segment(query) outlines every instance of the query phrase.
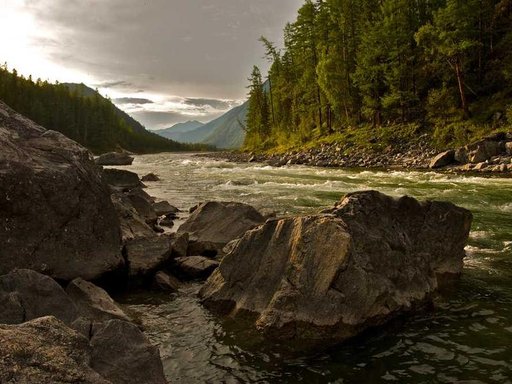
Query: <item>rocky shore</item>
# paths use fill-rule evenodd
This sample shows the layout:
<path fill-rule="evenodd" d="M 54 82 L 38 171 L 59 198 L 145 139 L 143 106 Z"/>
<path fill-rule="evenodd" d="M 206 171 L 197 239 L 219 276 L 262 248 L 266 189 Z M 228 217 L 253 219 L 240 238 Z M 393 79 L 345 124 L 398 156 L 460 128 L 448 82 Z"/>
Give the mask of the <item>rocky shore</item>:
<path fill-rule="evenodd" d="M 158 180 L 158 175 L 150 174 L 142 177 L 125 169 L 101 168 L 87 150 L 58 133 L 46 130 L 0 103 L 0 243 L 0 371 L 0 383 L 50 382 L 63 383 L 166 383 L 158 348 L 150 343 L 144 332 L 144 326 L 109 295 L 113 292 L 139 290 L 164 292 L 178 296 L 185 281 L 206 281 L 200 293 L 204 305 L 221 316 L 251 318 L 253 326 L 272 341 L 279 340 L 309 344 L 333 345 L 427 303 L 448 277 L 458 276 L 462 270 L 464 251 L 472 219 L 471 213 L 452 204 L 439 202 L 419 202 L 409 197 L 394 199 L 374 191 L 359 192 L 345 196 L 334 208 L 308 216 L 276 218 L 266 217 L 248 204 L 229 202 L 203 202 L 191 208 L 184 223 L 175 231 L 171 230 L 176 219 L 184 214 L 168 202 L 158 201 L 144 190 L 145 184 Z"/>
<path fill-rule="evenodd" d="M 497 174 L 496 173 L 507 175 L 512 173 L 512 133 L 500 133 L 485 138 L 475 143 L 463 147 L 441 152 L 433 147 L 425 134 L 412 143 L 406 143 L 390 146 L 378 152 L 368 149 L 356 151 L 339 144 L 323 144 L 319 147 L 300 151 L 292 151 L 280 154 L 256 154 L 252 152 L 241 152 L 237 151 L 208 153 L 199 155 L 241 163 L 256 162 L 278 167 L 289 165 L 302 165 L 337 168 L 397 169 L 424 170 L 433 169 L 459 173 L 468 172 Z"/>

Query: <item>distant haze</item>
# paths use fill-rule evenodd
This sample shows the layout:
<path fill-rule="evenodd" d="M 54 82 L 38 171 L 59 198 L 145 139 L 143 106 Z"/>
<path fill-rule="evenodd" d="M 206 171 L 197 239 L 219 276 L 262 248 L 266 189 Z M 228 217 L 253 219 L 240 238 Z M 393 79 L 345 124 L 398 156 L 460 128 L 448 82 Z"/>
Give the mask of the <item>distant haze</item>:
<path fill-rule="evenodd" d="M 0 0 L 0 60 L 25 75 L 63 82 L 83 82 L 113 99 L 115 103 L 151 129 L 168 127 L 177 122 L 195 119 L 204 122 L 216 117 L 245 100 L 247 79 L 254 63 L 266 70 L 267 64 L 262 57 L 264 51 L 257 39 L 263 35 L 281 45 L 282 30 L 286 22 L 293 20 L 303 0 L 105 0 Z"/>

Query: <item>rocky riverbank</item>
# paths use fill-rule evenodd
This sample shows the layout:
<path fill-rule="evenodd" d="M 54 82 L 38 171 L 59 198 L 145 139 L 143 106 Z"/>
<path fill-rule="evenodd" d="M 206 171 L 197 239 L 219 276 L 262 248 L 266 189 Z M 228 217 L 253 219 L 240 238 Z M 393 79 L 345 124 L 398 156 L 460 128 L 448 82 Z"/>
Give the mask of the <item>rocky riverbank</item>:
<path fill-rule="evenodd" d="M 304 165 L 322 167 L 349 168 L 388 169 L 402 169 L 421 170 L 434 169 L 452 172 L 472 172 L 496 174 L 512 174 L 512 133 L 500 133 L 483 139 L 475 143 L 456 149 L 440 152 L 431 145 L 429 139 L 425 134 L 412 143 L 406 143 L 389 146 L 381 151 L 376 151 L 368 149 L 354 150 L 338 143 L 324 144 L 318 147 L 300 151 L 291 151 L 280 154 L 266 154 L 234 151 L 230 152 L 218 152 L 198 155 L 236 162 L 257 162 L 279 167 L 287 165 Z"/>

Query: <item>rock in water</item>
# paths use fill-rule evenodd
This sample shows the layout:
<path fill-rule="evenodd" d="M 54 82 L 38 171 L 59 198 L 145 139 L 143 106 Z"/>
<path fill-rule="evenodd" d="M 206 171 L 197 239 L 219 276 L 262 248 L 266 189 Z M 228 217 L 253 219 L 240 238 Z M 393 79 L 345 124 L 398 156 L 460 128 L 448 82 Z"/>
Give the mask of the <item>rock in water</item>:
<path fill-rule="evenodd" d="M 77 278 L 67 285 L 66 291 L 69 296 L 77 306 L 80 316 L 97 321 L 106 321 L 112 319 L 119 319 L 127 321 L 131 321 L 131 320 L 106 292 L 101 288 L 80 278 Z"/>
<path fill-rule="evenodd" d="M 421 203 L 410 197 L 395 199 L 373 191 L 348 194 L 336 207 L 322 215 L 299 217 L 268 221 L 263 225 L 246 233 L 222 262 L 203 287 L 200 293 L 204 304 L 214 311 L 234 317 L 251 313 L 255 316 L 255 326 L 269 336 L 275 338 L 325 344 L 341 342 L 358 334 L 365 329 L 382 324 L 391 318 L 426 302 L 442 281 L 443 276 L 460 274 L 472 217 L 471 213 L 450 203 L 434 202 Z"/>
<path fill-rule="evenodd" d="M 92 348 L 91 365 L 93 369 L 115 384 L 166 384 L 158 348 L 152 346 L 142 332 L 133 324 L 118 320 L 111 320 L 107 322 L 93 327 L 93 335 L 90 341 Z"/>
<path fill-rule="evenodd" d="M 153 173 L 149 173 L 141 178 L 141 181 L 146 182 L 155 182 L 160 181 L 160 179 L 157 175 Z"/>
<path fill-rule="evenodd" d="M 212 256 L 216 253 L 220 253 L 223 247 L 229 242 L 241 236 L 248 230 L 266 221 L 261 214 L 253 207 L 246 204 L 230 202 L 208 202 L 200 205 L 193 211 L 187 221 L 178 230 L 178 234 L 188 233 L 193 257 L 198 254 Z"/>
<path fill-rule="evenodd" d="M 103 178 L 106 183 L 116 190 L 129 191 L 135 188 L 143 187 L 143 184 L 136 173 L 124 170 L 116 169 L 103 169 Z"/>
<path fill-rule="evenodd" d="M 180 274 L 187 278 L 192 279 L 205 279 L 209 277 L 219 264 L 217 261 L 209 259 L 205 257 L 201 256 L 188 256 L 175 259 L 176 267 Z"/>
<path fill-rule="evenodd" d="M 33 269 L 63 280 L 71 280 L 77 277 L 96 279 L 107 272 L 117 269 L 123 262 L 120 250 L 119 220 L 110 199 L 110 191 L 102 181 L 100 175 L 89 151 L 59 133 L 47 130 L 18 114 L 0 101 L 0 245 L 0 275 L 17 268 Z"/>
<path fill-rule="evenodd" d="M 135 159 L 126 153 L 109 152 L 100 156 L 95 160 L 97 165 L 108 166 L 116 166 L 131 165 Z"/>
<path fill-rule="evenodd" d="M 19 325 L 0 325 L 0 383 L 49 383 L 70 384 L 74 383 L 89 384 L 111 384 L 90 367 L 91 351 L 88 340 L 78 333 L 67 327 L 54 317 L 44 317 Z"/>

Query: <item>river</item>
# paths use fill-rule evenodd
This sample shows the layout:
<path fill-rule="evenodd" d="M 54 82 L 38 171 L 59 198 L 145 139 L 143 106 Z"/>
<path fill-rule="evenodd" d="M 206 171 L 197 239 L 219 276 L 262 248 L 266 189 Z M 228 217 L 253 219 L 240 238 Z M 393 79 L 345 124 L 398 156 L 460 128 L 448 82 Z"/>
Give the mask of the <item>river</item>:
<path fill-rule="evenodd" d="M 148 185 L 148 193 L 186 210 L 198 202 L 209 200 L 239 201 L 253 205 L 264 212 L 282 215 L 314 212 L 333 205 L 345 193 L 360 190 L 375 189 L 394 196 L 407 194 L 420 199 L 436 199 L 450 201 L 471 210 L 474 216 L 463 276 L 455 286 L 436 297 L 432 310 L 404 317 L 347 344 L 319 353 L 304 355 L 284 352 L 272 347 L 256 335 L 218 320 L 201 306 L 196 297 L 199 284 L 186 284 L 178 296 L 140 294 L 126 299 L 127 306 L 140 317 L 151 340 L 160 347 L 166 375 L 171 383 L 464 383 L 512 383 L 512 179 L 436 173 L 432 172 L 345 170 L 295 166 L 275 168 L 258 164 L 237 164 L 180 154 L 139 155 L 129 169 L 143 175 L 154 171 L 162 180 Z"/>

